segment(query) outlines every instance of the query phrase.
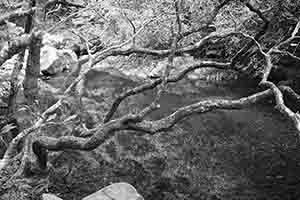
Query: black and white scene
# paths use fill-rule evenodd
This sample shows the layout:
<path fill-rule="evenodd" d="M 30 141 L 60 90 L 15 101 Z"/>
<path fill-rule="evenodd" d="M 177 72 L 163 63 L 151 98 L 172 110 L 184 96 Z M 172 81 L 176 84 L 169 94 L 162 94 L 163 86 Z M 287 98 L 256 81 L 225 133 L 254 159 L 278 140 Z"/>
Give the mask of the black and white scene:
<path fill-rule="evenodd" d="M 295 200 L 300 199 L 300 0 L 0 0 L 0 200 Z"/>

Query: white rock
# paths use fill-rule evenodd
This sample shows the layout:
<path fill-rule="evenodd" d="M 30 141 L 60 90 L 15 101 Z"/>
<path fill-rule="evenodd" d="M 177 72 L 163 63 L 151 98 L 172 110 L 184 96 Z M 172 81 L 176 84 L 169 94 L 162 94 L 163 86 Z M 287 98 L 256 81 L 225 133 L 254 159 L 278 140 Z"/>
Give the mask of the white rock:
<path fill-rule="evenodd" d="M 55 74 L 57 70 L 58 71 L 62 71 L 60 70 L 54 69 L 53 66 L 54 62 L 59 59 L 58 54 L 58 52 L 56 48 L 48 45 L 41 47 L 41 55 L 40 59 L 41 71 L 47 71 L 47 73 L 51 74 Z"/>
<path fill-rule="evenodd" d="M 51 46 L 47 45 L 41 48 L 41 57 L 40 61 L 41 67 L 41 72 L 46 75 L 54 75 L 59 73 L 67 69 L 69 69 L 76 64 L 78 60 L 76 54 L 72 50 L 62 49 L 64 50 L 59 50 Z"/>
<path fill-rule="evenodd" d="M 113 200 L 111 199 L 118 200 L 143 200 L 143 198 L 136 190 L 133 186 L 127 183 L 121 183 L 116 183 L 108 186 L 82 199 L 85 200 Z"/>
<path fill-rule="evenodd" d="M 62 200 L 62 199 L 53 194 L 45 193 L 43 194 L 42 195 L 42 200 Z"/>

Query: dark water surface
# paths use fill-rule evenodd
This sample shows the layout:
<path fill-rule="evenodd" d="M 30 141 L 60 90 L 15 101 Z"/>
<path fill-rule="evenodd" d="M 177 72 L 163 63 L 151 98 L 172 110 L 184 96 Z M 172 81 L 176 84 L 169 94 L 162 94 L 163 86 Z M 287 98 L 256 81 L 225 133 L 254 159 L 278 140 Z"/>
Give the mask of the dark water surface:
<path fill-rule="evenodd" d="M 87 164 L 86 160 L 71 158 L 67 152 L 63 154 L 56 165 L 58 169 L 63 169 L 65 161 L 71 159 L 74 164 L 73 170 L 68 180 L 63 179 L 58 174 L 52 177 L 50 190 L 61 194 L 64 199 L 71 199 L 85 196 L 113 182 L 124 181 L 131 183 L 147 199 L 267 199 L 300 199 L 300 156 L 298 136 L 291 124 L 269 104 L 252 106 L 241 110 L 217 110 L 204 114 L 191 116 L 179 123 L 174 130 L 164 133 L 159 133 L 154 136 L 136 136 L 132 133 L 120 133 L 111 141 L 87 155 L 100 163 L 98 167 L 94 168 Z M 164 93 L 161 99 L 161 109 L 151 114 L 151 119 L 158 119 L 175 111 L 179 107 L 208 98 L 220 98 L 235 99 L 251 93 L 247 88 L 198 83 L 197 85 L 182 81 L 176 87 L 172 86 L 168 89 L 173 93 Z M 145 94 L 130 98 L 120 106 L 120 113 L 127 113 L 137 106 L 141 108 L 147 105 L 153 100 L 154 92 L 146 92 Z M 127 85 L 132 88 L 135 84 L 130 80 L 110 78 L 106 75 L 99 80 L 114 84 L 114 91 L 120 92 Z M 100 82 L 98 86 L 104 85 L 107 89 L 108 84 Z M 104 153 L 109 159 L 105 159 Z"/>

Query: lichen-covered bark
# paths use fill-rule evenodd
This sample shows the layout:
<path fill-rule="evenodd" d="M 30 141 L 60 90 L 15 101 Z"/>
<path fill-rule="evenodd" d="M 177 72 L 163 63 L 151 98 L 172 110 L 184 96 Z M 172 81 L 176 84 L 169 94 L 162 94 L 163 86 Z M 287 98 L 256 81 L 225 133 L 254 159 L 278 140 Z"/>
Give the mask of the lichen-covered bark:
<path fill-rule="evenodd" d="M 110 109 L 105 116 L 104 121 L 104 123 L 108 122 L 113 116 L 116 111 L 123 100 L 130 96 L 132 96 L 145 91 L 153 89 L 162 83 L 162 78 L 160 78 L 148 83 L 146 83 L 142 85 L 135 87 L 137 88 L 130 89 L 121 94 L 116 98 L 112 104 Z M 219 69 L 231 69 L 231 67 L 230 63 L 224 63 L 213 61 L 207 61 L 203 61 L 195 62 L 195 63 L 184 66 L 183 65 L 183 70 L 175 76 L 173 77 L 167 78 L 166 82 L 171 83 L 173 83 L 178 81 L 185 77 L 185 75 L 192 71 L 193 71 L 200 68 L 211 67 Z"/>
<path fill-rule="evenodd" d="M 170 129 L 179 121 L 191 115 L 205 113 L 217 109 L 239 109 L 256 103 L 268 97 L 272 96 L 272 90 L 268 90 L 237 100 L 212 100 L 202 101 L 179 109 L 172 114 L 156 121 L 142 121 L 141 116 L 137 115 L 127 115 L 121 118 L 113 120 L 99 127 L 92 137 L 88 138 L 83 138 L 71 136 L 65 136 L 58 138 L 41 136 L 33 142 L 33 151 L 37 156 L 40 167 L 44 169 L 47 167 L 47 150 L 54 151 L 58 151 L 70 149 L 87 150 L 91 150 L 96 148 L 112 137 L 113 137 L 116 132 L 122 130 L 137 130 L 152 134 Z"/>
<path fill-rule="evenodd" d="M 27 64 L 25 72 L 25 76 L 23 84 L 24 91 L 24 95 L 26 99 L 29 104 L 32 104 L 33 101 L 37 99 L 38 95 L 38 79 L 40 72 L 40 58 L 41 38 L 39 37 L 35 37 L 31 44 L 30 43 L 29 52 Z"/>
<path fill-rule="evenodd" d="M 24 27 L 24 32 L 26 33 L 30 33 L 33 27 L 33 20 L 34 12 L 27 14 L 26 17 Z M 29 1 L 26 6 L 25 4 L 24 7 L 25 7 L 30 10 L 32 10 L 32 8 L 36 6 L 36 0 L 29 0 Z"/>
<path fill-rule="evenodd" d="M 18 80 L 18 76 L 22 68 L 23 64 L 24 57 L 24 53 L 20 53 L 22 54 L 19 54 L 17 62 L 14 67 L 11 75 L 10 82 L 10 91 L 8 101 L 8 113 L 11 114 L 15 113 L 16 109 L 16 99 L 19 87 Z"/>

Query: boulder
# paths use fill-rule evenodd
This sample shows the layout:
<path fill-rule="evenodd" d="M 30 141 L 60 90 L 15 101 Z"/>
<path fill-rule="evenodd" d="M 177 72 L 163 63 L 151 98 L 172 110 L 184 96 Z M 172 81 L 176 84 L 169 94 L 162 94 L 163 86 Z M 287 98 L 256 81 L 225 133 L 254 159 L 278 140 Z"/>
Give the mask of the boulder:
<path fill-rule="evenodd" d="M 48 193 L 44 193 L 43 195 L 42 193 L 42 200 L 62 200 L 62 199 L 53 194 Z"/>
<path fill-rule="evenodd" d="M 133 186 L 127 183 L 121 183 L 115 183 L 108 186 L 82 199 L 85 200 L 113 200 L 111 199 L 118 200 L 142 200 L 144 199 L 136 190 Z"/>
<path fill-rule="evenodd" d="M 41 70 L 42 74 L 48 76 L 55 75 L 59 73 L 69 69 L 77 63 L 77 55 L 72 50 L 66 49 L 59 50 L 49 45 L 45 45 L 41 50 L 41 59 L 40 57 Z"/>

